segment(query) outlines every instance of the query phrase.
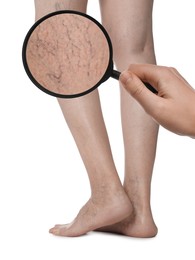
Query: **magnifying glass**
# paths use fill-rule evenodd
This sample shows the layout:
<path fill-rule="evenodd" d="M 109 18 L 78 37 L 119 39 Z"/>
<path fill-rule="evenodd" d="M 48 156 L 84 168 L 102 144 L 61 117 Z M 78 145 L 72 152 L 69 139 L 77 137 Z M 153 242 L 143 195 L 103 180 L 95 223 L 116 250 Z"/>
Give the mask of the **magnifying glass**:
<path fill-rule="evenodd" d="M 29 30 L 25 38 L 22 51 L 22 57 L 25 70 L 30 79 L 38 88 L 46 93 L 56 97 L 65 98 L 72 98 L 81 96 L 89 93 L 95 89 L 110 77 L 118 79 L 121 73 L 113 69 L 113 50 L 110 38 L 104 27 L 92 17 L 77 11 L 64 10 L 51 13 L 38 20 Z M 144 83 L 148 89 L 155 93 L 158 93 L 150 84 Z"/>

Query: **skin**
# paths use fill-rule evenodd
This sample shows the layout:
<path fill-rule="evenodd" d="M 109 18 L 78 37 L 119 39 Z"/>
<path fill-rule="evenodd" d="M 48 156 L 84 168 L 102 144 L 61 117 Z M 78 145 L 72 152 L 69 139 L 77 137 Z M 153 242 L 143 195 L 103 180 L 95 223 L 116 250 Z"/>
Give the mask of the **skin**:
<path fill-rule="evenodd" d="M 50 17 L 37 26 L 31 35 L 27 47 L 27 60 L 28 66 L 33 76 L 43 87 L 52 92 L 64 95 L 69 95 L 81 93 L 96 85 L 103 76 L 108 66 L 109 60 L 109 47 L 106 38 L 99 27 L 90 20 L 82 16 L 68 13 Z"/>
<path fill-rule="evenodd" d="M 121 116 L 124 140 L 125 158 L 125 176 L 123 185 L 119 179 L 113 159 L 107 133 L 102 114 L 98 91 L 97 90 L 85 96 L 71 100 L 58 99 L 60 105 L 66 121 L 74 138 L 86 168 L 91 187 L 91 196 L 89 200 L 82 208 L 73 222 L 65 225 L 56 225 L 50 231 L 53 235 L 68 236 L 78 236 L 86 233 L 92 230 L 97 230 L 120 233 L 128 236 L 141 237 L 154 237 L 157 233 L 157 228 L 153 219 L 150 204 L 150 190 L 152 173 L 155 156 L 158 130 L 158 125 L 148 116 L 140 105 L 121 87 Z M 129 63 L 155 63 L 155 58 L 153 46 L 152 29 L 152 0 L 101 0 L 100 4 L 103 24 L 106 28 L 111 38 L 113 44 L 114 60 L 118 70 L 122 71 L 128 67 Z M 50 12 L 61 9 L 69 9 L 86 12 L 87 0 L 75 1 L 59 1 L 35 0 L 36 14 L 36 19 Z"/>
<path fill-rule="evenodd" d="M 121 75 L 120 80 L 125 88 L 129 93 L 133 97 L 139 102 L 148 114 L 153 117 L 153 119 L 167 129 L 177 134 L 189 136 L 195 139 L 195 90 L 191 86 L 180 74 L 175 68 L 165 67 L 161 66 L 157 66 L 146 64 L 131 64 L 128 70 L 124 71 Z M 158 96 L 153 94 L 143 85 L 142 81 L 146 81 L 153 85 L 158 92 Z"/>

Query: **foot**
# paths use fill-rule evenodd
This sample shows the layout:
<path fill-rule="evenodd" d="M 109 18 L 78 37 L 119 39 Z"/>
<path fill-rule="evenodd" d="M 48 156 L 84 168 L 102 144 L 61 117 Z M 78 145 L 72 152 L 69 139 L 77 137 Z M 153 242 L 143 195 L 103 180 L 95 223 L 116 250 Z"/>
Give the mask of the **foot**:
<path fill-rule="evenodd" d="M 85 234 L 90 231 L 95 230 L 103 226 L 111 225 L 117 222 L 121 221 L 132 213 L 132 207 L 130 202 L 127 196 L 122 189 L 120 192 L 112 194 L 111 196 L 101 196 L 101 198 L 91 198 L 82 208 L 78 214 L 74 221 L 69 224 L 61 225 L 57 225 L 49 231 L 51 233 L 55 235 L 62 236 L 72 237 L 79 236 Z"/>
<path fill-rule="evenodd" d="M 122 221 L 113 225 L 106 226 L 98 229 L 97 231 L 107 232 L 116 233 L 124 235 L 131 237 L 144 238 L 149 238 L 153 237 L 157 235 L 158 230 L 156 226 L 150 213 L 145 213 L 141 215 L 137 215 L 137 217 L 135 213 L 133 214 Z"/>

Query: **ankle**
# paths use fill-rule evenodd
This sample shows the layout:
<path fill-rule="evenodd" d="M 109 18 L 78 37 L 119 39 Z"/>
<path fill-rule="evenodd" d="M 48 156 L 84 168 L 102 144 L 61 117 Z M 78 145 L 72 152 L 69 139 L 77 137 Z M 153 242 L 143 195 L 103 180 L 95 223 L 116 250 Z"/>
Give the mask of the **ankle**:
<path fill-rule="evenodd" d="M 124 191 L 122 187 L 110 187 L 112 188 L 102 186 L 98 188 L 100 189 L 93 190 L 91 194 L 91 201 L 96 205 L 103 205 L 104 207 L 108 207 L 112 208 L 113 207 L 114 209 L 119 208 L 124 209 L 129 212 L 129 216 L 132 213 L 133 209 L 132 205 L 127 195 Z"/>
<path fill-rule="evenodd" d="M 153 214 L 151 213 L 150 196 L 150 192 L 148 192 L 144 190 L 139 187 L 140 188 L 135 189 L 135 187 L 126 186 L 124 183 L 124 190 L 131 202 L 133 206 L 134 210 L 137 214 L 145 215 L 149 214 Z"/>
<path fill-rule="evenodd" d="M 134 210 L 137 215 L 147 216 L 149 216 L 147 215 L 152 216 L 152 213 L 150 204 L 148 204 L 140 203 L 132 201 L 132 203 Z"/>
<path fill-rule="evenodd" d="M 117 194 L 122 193 L 120 194 L 125 194 L 127 196 L 125 192 L 121 183 L 119 182 L 104 182 L 106 181 L 99 183 L 95 183 L 95 185 L 91 185 L 91 195 L 93 198 L 106 197 L 115 197 L 116 195 Z"/>

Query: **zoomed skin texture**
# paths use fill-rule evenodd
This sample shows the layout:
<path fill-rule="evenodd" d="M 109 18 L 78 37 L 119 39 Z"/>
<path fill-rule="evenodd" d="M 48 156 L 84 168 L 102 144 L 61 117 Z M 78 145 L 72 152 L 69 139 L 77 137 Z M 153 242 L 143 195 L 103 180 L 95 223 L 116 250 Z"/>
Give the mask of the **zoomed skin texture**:
<path fill-rule="evenodd" d="M 97 84 L 104 74 L 108 66 L 110 56 L 108 43 L 106 37 L 98 26 L 90 20 L 82 16 L 74 14 L 68 14 L 66 13 L 53 16 L 45 20 L 40 24 L 36 28 L 31 35 L 28 42 L 26 52 L 27 64 L 32 75 L 41 86 L 52 92 L 63 95 L 72 95 L 81 93 L 91 88 Z"/>

